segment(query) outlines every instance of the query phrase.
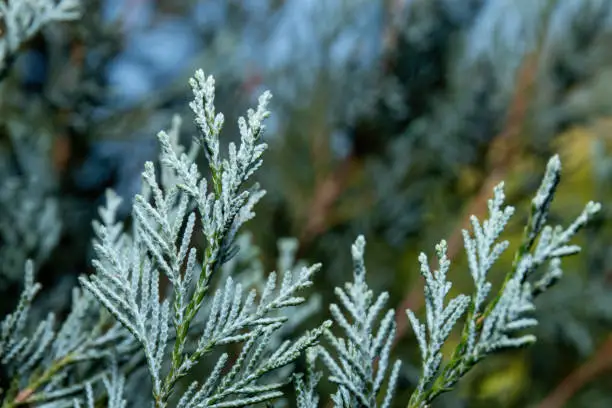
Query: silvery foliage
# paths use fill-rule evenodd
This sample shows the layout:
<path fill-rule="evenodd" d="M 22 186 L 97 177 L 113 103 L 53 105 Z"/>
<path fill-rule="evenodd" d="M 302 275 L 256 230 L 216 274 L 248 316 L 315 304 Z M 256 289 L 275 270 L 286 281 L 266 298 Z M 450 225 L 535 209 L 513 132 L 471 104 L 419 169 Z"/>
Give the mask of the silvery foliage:
<path fill-rule="evenodd" d="M 532 314 L 535 308 L 533 299 L 553 285 L 562 275 L 561 258 L 576 254 L 581 248 L 568 242 L 600 209 L 599 203 L 589 202 L 575 221 L 566 228 L 547 226 L 546 220 L 560 177 L 561 165 L 557 155 L 549 161 L 543 181 L 532 203 L 530 218 L 524 232 L 523 240 L 515 256 L 512 268 L 495 297 L 486 305 L 492 286 L 486 277 L 493 265 L 510 243 L 498 240 L 515 209 L 504 205 L 503 183 L 494 188 L 494 197 L 488 201 L 489 218 L 481 223 L 475 216 L 471 216 L 472 232 L 463 231 L 469 269 L 475 284 L 475 292 L 470 296 L 461 293 L 446 302 L 452 284 L 446 278 L 451 265 L 447 255 L 447 244 L 443 240 L 436 247 L 439 269 L 432 272 L 427 255 L 423 253 L 418 257 L 424 282 L 426 320 L 422 323 L 412 311 L 406 310 L 414 330 L 422 357 L 422 374 L 409 402 L 408 407 L 427 407 L 435 397 L 451 389 L 477 363 L 494 352 L 520 347 L 533 343 L 536 339 L 534 335 L 523 331 L 536 325 L 537 321 Z M 387 296 L 384 292 L 375 301 L 365 282 L 365 268 L 363 263 L 364 239 L 360 236 L 353 246 L 354 282 L 346 286 L 346 290 L 336 288 L 336 293 L 352 322 L 333 304 L 330 309 L 335 321 L 346 335 L 346 339 L 339 338 L 326 329 L 325 334 L 336 357 L 321 346 L 309 350 L 306 374 L 295 379 L 298 408 L 318 408 L 319 398 L 315 388 L 323 375 L 315 369 L 316 360 L 319 356 L 330 371 L 329 381 L 338 384 L 338 392 L 332 397 L 336 407 L 362 406 L 376 408 L 378 395 L 389 364 L 389 354 L 395 331 L 394 313 L 390 309 L 382 318 L 378 332 L 374 335 L 374 321 L 384 306 Z M 443 366 L 442 348 L 459 320 L 466 317 L 460 342 L 447 364 Z M 394 364 L 382 407 L 390 405 L 400 365 L 399 361 Z M 536 271 L 545 264 L 547 269 L 536 277 Z M 376 374 L 373 368 L 376 361 L 378 365 Z"/>
<path fill-rule="evenodd" d="M 596 37 L 608 35 L 612 27 L 612 4 L 606 1 L 596 0 L 586 0 L 579 2 L 571 0 L 560 0 L 553 2 L 534 2 L 527 0 L 497 0 L 482 2 L 482 6 L 468 30 L 463 34 L 466 47 L 455 68 L 457 75 L 465 75 L 465 71 L 484 63 L 491 64 L 496 81 L 503 85 L 505 99 L 511 97 L 510 92 L 514 90 L 518 70 L 526 55 L 539 49 L 551 60 L 558 56 L 565 58 L 575 53 L 582 30 L 587 29 Z"/>
<path fill-rule="evenodd" d="M 561 258 L 576 254 L 581 248 L 568 242 L 600 209 L 599 203 L 589 202 L 579 216 L 567 228 L 546 226 L 546 219 L 560 178 L 561 164 L 558 156 L 554 156 L 548 163 L 545 175 L 536 196 L 532 201 L 530 218 L 525 229 L 522 243 L 515 255 L 512 270 L 508 273 L 502 286 L 492 300 L 486 305 L 492 286 L 487 276 L 495 262 L 508 246 L 509 242 L 498 239 L 514 212 L 514 207 L 504 205 L 503 182 L 495 188 L 493 198 L 488 201 L 489 218 L 482 223 L 473 215 L 471 219 L 473 233 L 463 230 L 464 241 L 470 272 L 475 284 L 475 292 L 470 296 L 460 294 L 446 303 L 445 299 L 452 285 L 446 278 L 450 263 L 446 255 L 447 245 L 443 240 L 436 248 L 440 269 L 434 273 L 430 270 L 427 257 L 423 254 L 419 257 L 422 275 L 425 281 L 426 321 L 421 323 L 412 311 L 407 312 L 419 344 L 423 363 L 421 376 L 416 390 L 410 400 L 409 407 L 425 407 L 436 396 L 452 388 L 474 365 L 493 352 L 525 346 L 536 341 L 535 335 L 523 331 L 536 325 L 537 321 L 532 314 L 535 308 L 533 299 L 554 284 L 562 275 Z M 456 348 L 448 364 L 442 368 L 442 347 L 454 326 L 465 314 L 466 318 L 460 343 Z M 536 271 L 546 265 L 545 270 L 536 277 Z"/>
<path fill-rule="evenodd" d="M 23 275 L 23 266 L 28 258 L 33 259 L 35 267 L 44 263 L 48 258 L 60 239 L 62 225 L 59 214 L 59 201 L 54 194 L 57 181 L 49 159 L 51 138 L 38 134 L 34 138 L 28 131 L 13 120 L 6 123 L 11 141 L 11 150 L 3 153 L 0 162 L 0 242 L 0 288 L 18 281 Z"/>
<path fill-rule="evenodd" d="M 19 122 L 8 119 L 6 122 L 12 142 L 13 151 L 19 170 L 19 175 L 7 164 L 12 161 L 7 158 L 0 167 L 3 181 L 0 190 L 0 258 L 0 286 L 11 283 L 21 277 L 24 264 L 27 258 L 33 258 L 35 266 L 40 266 L 46 259 L 59 240 L 61 225 L 57 199 L 49 194 L 56 180 L 48 176 L 54 174 L 48 159 L 51 138 L 41 135 L 31 136 Z M 45 25 L 54 21 L 74 20 L 79 17 L 79 0 L 0 0 L 0 18 L 3 30 L 0 40 L 0 81 L 7 72 L 10 65 L 15 58 L 21 44 L 35 35 Z"/>
<path fill-rule="evenodd" d="M 90 294 L 74 288 L 71 311 L 56 330 L 56 316 L 52 312 L 31 331 L 28 326 L 28 316 L 33 300 L 41 288 L 40 284 L 34 282 L 34 267 L 32 261 L 26 262 L 24 289 L 14 312 L 6 316 L 1 323 L 0 344 L 0 362 L 12 380 L 11 388 L 2 391 L 3 406 L 10 407 L 26 404 L 35 404 L 42 407 L 65 407 L 73 405 L 90 383 L 97 381 L 107 374 L 104 368 L 108 360 L 112 359 L 123 362 L 129 361 L 136 350 L 135 345 L 128 333 L 107 314 L 101 312 L 97 303 Z"/>
<path fill-rule="evenodd" d="M 260 249 L 253 243 L 251 235 L 248 231 L 239 235 L 236 240 L 236 245 L 239 249 L 236 255 L 230 260 L 224 264 L 219 272 L 219 281 L 224 281 L 230 277 L 236 282 L 240 283 L 244 289 L 256 289 L 259 293 L 264 290 L 267 282 L 260 256 Z M 270 348 L 274 349 L 282 344 L 285 339 L 291 337 L 306 320 L 314 316 L 321 308 L 321 295 L 313 292 L 305 302 L 297 306 L 274 311 L 276 315 L 288 318 L 282 326 L 274 332 L 269 342 Z M 290 271 L 294 274 L 299 274 L 300 270 L 306 266 L 305 261 L 295 258 L 298 247 L 298 240 L 294 238 L 280 238 L 277 243 L 278 255 L 276 265 L 276 271 Z M 203 327 L 206 323 L 206 317 L 210 311 L 211 304 L 203 304 L 201 318 L 196 318 L 195 323 Z M 283 376 L 283 372 L 291 369 L 290 365 L 283 370 L 279 370 L 274 373 L 275 376 Z"/>
<path fill-rule="evenodd" d="M 332 397 L 335 407 L 363 407 L 374 408 L 379 406 L 377 400 L 386 378 L 388 378 L 387 390 L 380 407 L 390 407 L 401 364 L 399 360 L 394 361 L 389 374 L 390 356 L 396 329 L 394 309 L 388 309 L 380 320 L 376 331 L 377 322 L 389 296 L 385 291 L 376 297 L 368 286 L 365 279 L 366 270 L 364 262 L 365 239 L 360 235 L 352 246 L 353 270 L 354 281 L 346 284 L 344 289 L 336 288 L 335 293 L 345 311 L 344 313 L 337 304 L 330 305 L 330 311 L 336 323 L 342 330 L 344 337 L 339 337 L 326 328 L 324 335 L 329 345 L 329 350 L 321 346 L 310 350 L 307 359 L 307 374 L 305 379 L 299 376 L 296 380 L 296 390 L 299 408 L 313 408 L 318 406 L 318 398 L 315 388 L 322 375 L 313 368 L 318 355 L 330 372 L 329 381 L 338 385 L 338 390 Z"/>
<path fill-rule="evenodd" d="M 177 400 L 176 407 L 233 407 L 251 405 L 280 397 L 285 376 L 273 376 L 277 369 L 288 366 L 307 349 L 307 376 L 295 376 L 298 407 L 318 407 L 316 388 L 322 375 L 314 365 L 319 357 L 330 372 L 329 380 L 339 387 L 332 401 L 339 407 L 360 406 L 375 407 L 386 379 L 388 384 L 381 406 L 390 406 L 401 363 L 396 361 L 389 372 L 390 353 L 395 334 L 394 312 L 390 309 L 379 319 L 388 297 L 386 292 L 375 298 L 365 281 L 364 238 L 360 236 L 353 245 L 354 281 L 336 292 L 342 306 L 331 305 L 330 310 L 345 338 L 330 332 L 328 322 L 292 343 L 279 335 L 289 319 L 282 311 L 306 302 L 296 293 L 312 284 L 311 279 L 318 266 L 298 268 L 294 260 L 296 241 L 281 241 L 279 268 L 284 274 L 278 291 L 275 272 L 267 276 L 258 299 L 254 288 L 244 297 L 247 287 L 260 285 L 260 279 L 248 281 L 232 275 L 239 243 L 236 232 L 253 215 L 252 208 L 263 193 L 257 185 L 245 190 L 243 184 L 259 166 L 265 145 L 259 143 L 269 95 L 263 94 L 258 108 L 239 120 L 241 143 L 239 148 L 230 142 L 228 159 L 220 159 L 218 135 L 224 118 L 214 110 L 214 80 L 198 71 L 191 82 L 196 97 L 192 105 L 201 134 L 199 140 L 209 162 L 212 182 L 210 189 L 194 162 L 199 147 L 194 145 L 188 152 L 178 143 L 180 120 L 175 118 L 171 131 L 158 134 L 162 148 L 160 183 L 152 163 L 145 164 L 145 187 L 133 205 L 133 227 L 128 232 L 116 218 L 121 199 L 109 190 L 106 205 L 100 211 L 101 221 L 94 224 L 97 274 L 80 279 L 87 292 L 75 291 L 72 313 L 56 333 L 52 316 L 40 323 L 30 336 L 25 329 L 29 307 L 40 286 L 34 283 L 32 263 L 27 263 L 25 289 L 15 312 L 1 322 L 0 357 L 11 375 L 18 379 L 4 395 L 4 406 L 32 403 L 45 407 L 95 406 L 95 387 L 102 388 L 110 407 L 123 407 L 124 370 L 115 361 L 144 358 L 152 381 L 153 405 L 167 407 L 177 382 L 213 350 L 229 344 L 243 343 L 232 364 L 227 353 L 220 354 L 204 383 L 193 382 Z M 439 270 L 432 273 L 426 254 L 418 257 L 425 282 L 426 318 L 424 323 L 408 311 L 423 357 L 423 373 L 408 406 L 425 407 L 438 395 L 452 388 L 473 366 L 492 352 L 533 343 L 535 336 L 518 332 L 535 326 L 533 298 L 553 285 L 561 276 L 560 259 L 580 251 L 568 241 L 600 208 L 592 201 L 568 228 L 546 226 L 546 218 L 561 174 L 558 156 L 552 158 L 532 206 L 532 211 L 512 268 L 496 296 L 485 306 L 491 287 L 486 275 L 509 243 L 498 238 L 515 210 L 504 204 L 503 184 L 496 187 L 489 203 L 490 218 L 482 223 L 473 216 L 471 233 L 463 231 L 469 267 L 476 289 L 472 296 L 460 294 L 448 302 L 444 301 L 452 285 L 446 278 L 450 265 L 444 240 L 436 248 Z M 441 350 L 456 322 L 465 316 L 461 340 L 448 364 L 443 367 Z M 84 370 L 90 375 L 76 381 L 70 371 L 78 363 L 108 360 L 114 358 L 104 371 Z M 191 244 L 197 211 L 207 246 L 200 263 Z M 92 300 L 94 296 L 117 320 L 112 324 Z M 207 297 L 214 277 L 224 278 L 214 296 Z M 160 271 L 172 285 L 168 294 L 160 288 Z M 327 338 L 329 350 L 315 344 L 321 332 Z M 250 251 L 244 258 L 256 271 L 259 267 Z M 546 263 L 548 269 L 536 278 L 535 271 Z M 201 316 L 202 327 L 194 331 Z"/>
<path fill-rule="evenodd" d="M 107 408 L 127 408 L 127 402 L 124 397 L 125 382 L 125 378 L 121 373 L 116 364 L 112 364 L 111 367 L 110 372 L 101 379 L 105 390 Z M 96 402 L 92 383 L 87 383 L 85 390 L 85 402 L 78 399 L 73 400 L 73 408 L 79 408 L 83 407 L 90 408 L 96 408 Z"/>
<path fill-rule="evenodd" d="M 235 281 L 240 283 L 244 289 L 256 288 L 260 293 L 266 287 L 266 278 L 260 256 L 260 250 L 252 241 L 250 232 L 240 233 L 235 244 L 240 248 L 236 255 L 221 268 L 219 281 L 224 281 L 231 276 Z M 283 316 L 287 319 L 281 327 L 273 333 L 268 342 L 268 348 L 273 349 L 280 347 L 284 341 L 293 336 L 309 318 L 313 317 L 321 308 L 321 296 L 314 292 L 306 301 L 300 305 L 276 311 L 275 316 Z M 282 238 L 277 241 L 278 255 L 276 264 L 279 271 L 291 271 L 296 274 L 305 266 L 305 262 L 296 258 L 296 253 L 298 246 L 298 241 L 294 238 Z M 266 379 L 282 382 L 289 378 L 294 370 L 294 364 L 290 364 L 267 375 Z M 208 303 L 202 306 L 201 317 L 194 320 L 194 327 L 204 327 L 212 305 Z M 275 406 L 284 406 L 289 405 L 287 397 L 275 402 Z"/>
<path fill-rule="evenodd" d="M 312 348 L 306 351 L 306 374 L 296 374 L 294 380 L 296 392 L 296 404 L 298 408 L 315 408 L 319 407 L 319 396 L 317 392 L 317 387 L 324 374 L 316 369 L 316 362 L 318 355 L 318 351 L 316 348 Z"/>
<path fill-rule="evenodd" d="M 275 313 L 279 310 L 301 304 L 306 300 L 297 293 L 313 284 L 311 278 L 320 266 L 303 267 L 299 272 L 285 271 L 277 289 L 277 273 L 270 273 L 258 298 L 256 290 L 245 291 L 242 284 L 229 276 L 214 293 L 210 293 L 213 276 L 237 253 L 236 234 L 241 226 L 254 216 L 253 207 L 265 192 L 255 185 L 245 189 L 244 183 L 259 167 L 266 144 L 258 142 L 264 130 L 263 121 L 268 115 L 267 107 L 270 97 L 268 91 L 261 96 L 256 110 L 249 110 L 246 118 L 239 118 L 240 146 L 230 143 L 227 159 L 220 156 L 219 135 L 224 122 L 223 115 L 214 111 L 214 79 L 198 70 L 190 82 L 195 97 L 191 105 L 199 133 L 198 142 L 205 152 L 211 175 L 211 182 L 201 175 L 193 157 L 185 153 L 177 142 L 178 133 L 176 119 L 173 132 L 159 132 L 163 186 L 158 183 L 153 163 L 146 163 L 143 175 L 147 190 L 136 197 L 133 207 L 134 226 L 130 235 L 114 218 L 119 201 L 112 195 L 95 230 L 97 238 L 94 245 L 96 273 L 80 282 L 129 330 L 143 350 L 152 382 L 153 398 L 156 407 L 167 407 L 178 381 L 190 372 L 193 366 L 210 355 L 213 350 L 233 343 L 243 343 L 240 353 L 231 363 L 229 354 L 221 353 L 204 383 L 194 381 L 177 401 L 176 407 L 214 407 L 245 406 L 280 397 L 286 381 L 259 381 L 267 374 L 292 363 L 307 348 L 315 344 L 323 328 L 314 329 L 295 341 L 284 341 L 272 351 L 269 346 L 270 340 L 288 318 Z M 196 220 L 196 209 L 201 223 L 201 231 L 206 247 L 199 263 L 196 249 L 191 246 Z M 192 324 L 204 305 L 208 305 L 205 325 L 191 349 Z M 160 293 L 160 272 L 172 285 L 172 294 Z"/>
<path fill-rule="evenodd" d="M 0 288 L 19 280 L 22 275 L 23 265 L 28 257 L 34 258 L 37 265 L 45 261 L 59 240 L 61 229 L 61 223 L 58 219 L 59 215 L 58 200 L 54 197 L 36 193 L 41 185 L 34 180 L 26 180 L 17 177 L 13 177 L 5 180 L 0 189 L 0 243 Z"/>
<path fill-rule="evenodd" d="M 0 19 L 2 19 L 4 34 L 0 39 L 0 73 L 5 71 L 21 45 L 33 37 L 47 24 L 56 21 L 61 21 L 74 20 L 80 17 L 80 0 L 2 0 L 0 3 Z"/>

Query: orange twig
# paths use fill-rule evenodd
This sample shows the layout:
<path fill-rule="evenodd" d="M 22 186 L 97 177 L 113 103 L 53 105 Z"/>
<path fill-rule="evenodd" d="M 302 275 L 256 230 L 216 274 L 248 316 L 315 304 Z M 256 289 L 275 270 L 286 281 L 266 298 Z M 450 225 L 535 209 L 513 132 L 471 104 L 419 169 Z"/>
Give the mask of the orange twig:
<path fill-rule="evenodd" d="M 357 167 L 358 162 L 353 156 L 349 156 L 330 174 L 319 182 L 315 190 L 314 196 L 308 211 L 307 222 L 299 236 L 300 248 L 305 248 L 318 236 L 326 230 L 328 224 L 329 216 L 333 208 L 333 205 L 338 199 L 346 187 Z"/>

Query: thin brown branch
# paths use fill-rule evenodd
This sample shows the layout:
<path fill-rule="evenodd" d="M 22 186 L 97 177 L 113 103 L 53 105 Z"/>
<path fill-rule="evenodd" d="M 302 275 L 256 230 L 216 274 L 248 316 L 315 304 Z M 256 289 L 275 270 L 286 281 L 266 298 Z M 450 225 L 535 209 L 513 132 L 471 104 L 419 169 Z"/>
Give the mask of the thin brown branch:
<path fill-rule="evenodd" d="M 609 336 L 590 359 L 573 371 L 560 382 L 557 386 L 538 406 L 538 408 L 561 408 L 567 405 L 570 399 L 586 385 L 601 375 L 612 369 L 612 335 Z"/>
<path fill-rule="evenodd" d="M 321 179 L 317 184 L 314 195 L 308 210 L 306 224 L 299 235 L 300 248 L 298 252 L 300 254 L 311 244 L 314 239 L 327 230 L 331 213 L 335 204 L 349 183 L 358 167 L 358 160 L 352 156 L 347 156 L 334 171 Z"/>

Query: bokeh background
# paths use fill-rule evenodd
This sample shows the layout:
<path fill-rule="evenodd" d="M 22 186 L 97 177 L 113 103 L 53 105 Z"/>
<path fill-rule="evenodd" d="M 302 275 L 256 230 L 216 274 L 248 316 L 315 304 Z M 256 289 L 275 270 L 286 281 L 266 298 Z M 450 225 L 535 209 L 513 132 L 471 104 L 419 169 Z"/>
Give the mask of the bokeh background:
<path fill-rule="evenodd" d="M 585 251 L 565 264 L 565 277 L 556 288 L 538 299 L 538 342 L 533 348 L 497 355 L 476 368 L 455 391 L 437 400 L 433 407 L 612 407 L 612 231 L 610 227 L 612 180 L 612 0 L 85 0 L 83 16 L 75 22 L 52 24 L 24 45 L 0 84 L 0 310 L 4 315 L 16 302 L 25 258 L 34 258 L 44 290 L 33 312 L 66 311 L 77 275 L 91 272 L 91 222 L 109 186 L 126 199 L 122 214 L 129 221 L 129 201 L 139 190 L 143 162 L 157 159 L 156 132 L 169 127 L 173 113 L 183 115 L 185 142 L 195 134 L 187 104 L 191 96 L 186 79 L 199 67 L 218 79 L 217 108 L 227 116 L 223 144 L 237 137 L 236 119 L 268 88 L 274 96 L 266 139 L 270 147 L 257 179 L 268 192 L 248 227 L 267 271 L 274 269 L 279 237 L 299 238 L 298 257 L 325 265 L 314 289 L 329 302 L 332 288 L 351 278 L 350 244 L 358 234 L 366 235 L 369 281 L 376 290 L 389 290 L 393 307 L 422 309 L 422 290 L 417 259 L 420 250 L 430 253 L 441 238 L 449 240 L 454 290 L 471 291 L 460 232 L 469 214 L 484 216 L 492 186 L 505 179 L 508 200 L 518 210 L 505 235 L 516 246 L 547 159 L 558 152 L 564 165 L 564 175 L 553 210 L 552 221 L 567 224 L 590 198 L 603 202 L 603 214 L 578 238 Z M 404 360 L 396 402 L 404 407 L 419 372 L 418 349 L 403 312 L 398 314 L 399 335 L 394 353 Z M 509 266 L 513 245 L 494 271 L 499 281 Z"/>

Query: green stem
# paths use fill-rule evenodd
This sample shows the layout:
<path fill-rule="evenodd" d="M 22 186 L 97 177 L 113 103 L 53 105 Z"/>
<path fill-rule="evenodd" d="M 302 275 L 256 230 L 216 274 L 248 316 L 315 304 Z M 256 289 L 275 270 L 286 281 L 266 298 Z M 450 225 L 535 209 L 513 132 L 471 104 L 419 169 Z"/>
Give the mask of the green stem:
<path fill-rule="evenodd" d="M 38 377 L 30 382 L 23 390 L 19 391 L 17 395 L 13 401 L 5 402 L 2 407 L 5 408 L 12 408 L 29 404 L 31 403 L 32 399 L 38 389 L 47 383 L 61 370 L 74 362 L 73 358 L 74 354 L 68 354 L 56 362 Z"/>

